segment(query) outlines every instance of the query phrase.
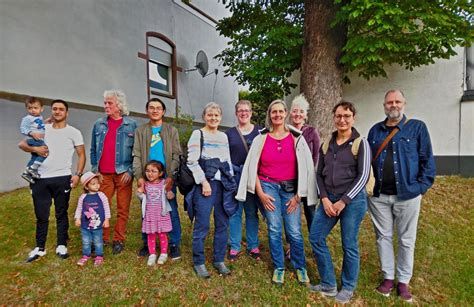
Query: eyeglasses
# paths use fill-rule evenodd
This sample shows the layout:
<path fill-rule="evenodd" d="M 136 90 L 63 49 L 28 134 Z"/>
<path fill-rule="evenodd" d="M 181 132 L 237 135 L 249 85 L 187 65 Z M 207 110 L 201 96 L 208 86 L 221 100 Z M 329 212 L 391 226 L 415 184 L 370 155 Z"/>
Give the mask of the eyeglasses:
<path fill-rule="evenodd" d="M 246 113 L 251 113 L 251 110 L 238 110 L 237 113 L 241 114 Z"/>
<path fill-rule="evenodd" d="M 165 110 L 161 107 L 148 107 L 148 110 L 153 111 L 162 111 Z"/>
<path fill-rule="evenodd" d="M 349 114 L 346 114 L 342 115 L 335 115 L 334 118 L 336 121 L 340 121 L 341 119 L 345 119 L 343 120 L 347 121 L 351 119 L 353 115 Z"/>

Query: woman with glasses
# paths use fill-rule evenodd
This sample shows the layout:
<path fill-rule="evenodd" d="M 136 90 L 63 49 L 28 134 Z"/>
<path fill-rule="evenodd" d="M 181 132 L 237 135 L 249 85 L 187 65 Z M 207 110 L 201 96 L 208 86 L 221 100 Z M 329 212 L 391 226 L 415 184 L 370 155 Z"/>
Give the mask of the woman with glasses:
<path fill-rule="evenodd" d="M 300 131 L 293 128 L 286 123 L 289 114 L 285 102 L 281 100 L 275 100 L 268 107 L 266 118 L 266 128 L 254 140 L 244 165 L 236 199 L 240 201 L 245 201 L 249 192 L 258 196 L 264 208 L 268 228 L 268 232 L 270 252 L 274 267 L 272 282 L 280 286 L 284 283 L 285 269 L 282 235 L 283 228 L 285 229 L 291 248 L 291 263 L 295 270 L 299 282 L 303 284 L 310 283 L 307 275 L 302 233 L 301 232 L 301 210 L 300 201 L 301 197 L 308 197 L 308 205 L 314 205 L 317 201 L 316 196 L 314 166 L 309 148 Z"/>
<path fill-rule="evenodd" d="M 259 248 L 258 229 L 259 220 L 258 219 L 258 198 L 253 194 L 249 193 L 245 202 L 240 202 L 236 213 L 230 217 L 229 224 L 229 250 L 228 259 L 232 262 L 238 258 L 241 249 L 242 231 L 242 215 L 245 211 L 245 224 L 247 244 L 247 253 L 254 259 L 258 261 L 261 257 Z M 228 138 L 229 142 L 231 160 L 238 184 L 242 168 L 253 140 L 259 133 L 261 127 L 251 123 L 252 111 L 252 106 L 250 101 L 246 100 L 239 100 L 235 106 L 236 117 L 238 122 L 237 126 L 229 129 L 225 132 Z"/>
<path fill-rule="evenodd" d="M 369 177 L 371 158 L 370 148 L 366 139 L 362 138 L 353 125 L 355 121 L 356 110 L 353 103 L 342 101 L 333 108 L 333 117 L 336 131 L 332 133 L 330 140 L 324 142 L 319 151 L 319 159 L 316 178 L 321 201 L 321 205 L 317 208 L 310 232 L 310 242 L 315 256 L 320 278 L 320 284 L 310 287 L 311 291 L 320 292 L 325 296 L 334 297 L 338 303 L 347 303 L 352 298 L 358 279 L 360 259 L 358 245 L 358 236 L 360 224 L 367 210 L 367 197 L 365 186 Z M 341 282 L 342 286 L 338 293 L 334 268 L 330 253 L 326 243 L 326 238 L 338 221 L 340 221 L 343 258 Z"/>

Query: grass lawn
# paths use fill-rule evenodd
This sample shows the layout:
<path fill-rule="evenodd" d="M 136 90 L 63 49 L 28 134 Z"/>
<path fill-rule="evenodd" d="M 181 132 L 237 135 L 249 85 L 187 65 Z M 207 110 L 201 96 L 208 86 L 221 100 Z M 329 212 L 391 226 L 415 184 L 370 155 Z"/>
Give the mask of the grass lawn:
<path fill-rule="evenodd" d="M 51 214 L 46 256 L 31 264 L 24 263 L 28 253 L 35 245 L 34 234 L 35 227 L 32 201 L 28 188 L 0 194 L 0 304 L 111 304 L 218 305 L 333 305 L 334 301 L 309 292 L 307 288 L 298 284 L 295 273 L 287 269 L 284 287 L 278 288 L 271 284 L 272 267 L 268 247 L 266 227 L 261 223 L 260 237 L 263 260 L 258 262 L 243 254 L 237 262 L 228 265 L 233 271 L 231 276 L 222 278 L 213 270 L 211 279 L 203 281 L 197 278 L 192 270 L 191 251 L 192 226 L 185 212 L 181 212 L 183 236 L 182 250 L 183 256 L 181 260 L 152 268 L 146 266 L 146 259 L 137 257 L 137 250 L 141 247 L 139 206 L 137 200 L 133 199 L 125 251 L 119 255 L 112 255 L 110 247 L 105 250 L 105 264 L 99 268 L 89 264 L 82 269 L 75 264 L 81 255 L 81 242 L 79 229 L 74 227 L 72 218 L 80 189 L 75 190 L 70 203 L 70 226 L 69 258 L 63 261 L 55 256 L 56 233 L 53 207 Z M 435 185 L 424 198 L 419 222 L 414 275 L 410 285 L 416 303 L 422 305 L 472 305 L 474 301 L 474 205 L 474 178 L 438 177 Z M 351 302 L 356 305 L 404 305 L 394 296 L 384 298 L 373 292 L 381 277 L 373 230 L 368 214 L 363 222 L 360 234 L 361 268 L 359 283 L 355 296 Z M 339 226 L 328 239 L 339 277 L 342 262 Z M 307 238 L 306 225 L 303 226 L 309 275 L 313 283 L 318 282 L 318 275 Z M 212 240 L 208 240 L 206 247 L 207 267 L 211 269 Z"/>

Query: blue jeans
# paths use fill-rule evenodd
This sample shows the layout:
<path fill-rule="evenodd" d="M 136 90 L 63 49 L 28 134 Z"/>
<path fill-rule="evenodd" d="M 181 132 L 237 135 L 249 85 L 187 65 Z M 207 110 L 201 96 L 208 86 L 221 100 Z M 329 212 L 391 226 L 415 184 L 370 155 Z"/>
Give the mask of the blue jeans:
<path fill-rule="evenodd" d="M 340 220 L 343 255 L 342 275 L 341 279 L 342 283 L 342 288 L 353 292 L 356 287 L 358 278 L 360 262 L 358 243 L 358 235 L 361 222 L 367 210 L 367 196 L 365 190 L 362 190 L 342 211 L 338 217 L 330 217 L 326 215 L 322 202 L 317 208 L 312 225 L 309 239 L 315 256 L 322 285 L 328 287 L 335 287 L 337 286 L 333 263 L 326 242 L 327 237 L 335 225 Z M 328 192 L 328 198 L 334 203 L 339 200 L 342 195 L 335 195 Z"/>
<path fill-rule="evenodd" d="M 170 213 L 170 214 L 172 225 L 172 230 L 168 233 L 169 241 L 169 246 L 180 246 L 181 240 L 181 233 L 182 235 L 181 229 L 180 218 L 179 214 L 177 201 L 177 197 L 176 197 L 168 201 L 172 209 Z M 147 234 L 143 233 L 142 234 L 142 239 L 144 243 L 144 246 L 147 246 Z M 176 185 L 175 187 L 174 185 L 172 190 L 175 195 L 176 195 Z"/>
<path fill-rule="evenodd" d="M 256 195 L 251 193 L 247 193 L 247 198 L 245 202 L 239 202 L 239 206 L 236 213 L 230 217 L 229 222 L 229 244 L 231 250 L 240 251 L 241 247 L 242 231 L 242 214 L 245 209 L 246 240 L 247 238 L 247 248 L 249 251 L 259 246 L 258 231 L 258 225 L 259 221 L 258 216 L 258 200 Z"/>
<path fill-rule="evenodd" d="M 102 228 L 98 229 L 85 229 L 81 227 L 82 247 L 82 254 L 85 256 L 91 256 L 91 245 L 94 244 L 96 257 L 97 256 L 103 256 L 103 230 Z"/>
<path fill-rule="evenodd" d="M 290 244 L 291 263 L 295 269 L 306 268 L 304 249 L 303 238 L 301 228 L 301 207 L 299 204 L 296 210 L 290 214 L 287 213 L 287 206 L 285 205 L 294 195 L 294 193 L 289 193 L 282 190 L 279 184 L 261 181 L 263 192 L 269 195 L 275 199 L 273 203 L 275 207 L 274 211 L 265 210 L 266 218 L 267 222 L 270 251 L 275 270 L 276 269 L 284 269 L 284 256 L 282 238 L 282 231 L 284 227 L 287 238 Z"/>
<path fill-rule="evenodd" d="M 27 166 L 30 166 L 34 164 L 34 162 L 42 163 L 46 158 L 35 153 L 31 153 L 31 158 L 28 163 Z M 44 140 L 37 140 L 30 138 L 29 137 L 26 141 L 26 142 L 29 146 L 36 147 L 44 146 L 45 145 Z"/>
<path fill-rule="evenodd" d="M 210 224 L 210 217 L 212 209 L 214 208 L 214 222 L 215 226 L 213 247 L 214 253 L 214 257 L 213 262 L 223 262 L 225 257 L 228 234 L 229 217 L 227 215 L 224 209 L 223 202 L 223 187 L 221 182 L 216 180 L 211 180 L 210 182 L 212 193 L 210 196 L 206 197 L 202 195 L 202 186 L 198 185 L 194 191 L 193 197 L 194 215 L 194 223 L 192 243 L 193 261 L 193 265 L 201 265 L 205 263 L 205 257 L 204 250 L 205 240 L 209 232 Z"/>

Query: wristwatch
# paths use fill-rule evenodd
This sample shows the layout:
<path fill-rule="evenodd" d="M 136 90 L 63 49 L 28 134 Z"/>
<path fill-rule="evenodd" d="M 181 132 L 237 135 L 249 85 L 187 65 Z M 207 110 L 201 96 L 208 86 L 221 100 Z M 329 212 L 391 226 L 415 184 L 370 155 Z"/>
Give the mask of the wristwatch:
<path fill-rule="evenodd" d="M 74 176 L 78 176 L 80 177 L 84 174 L 81 172 L 75 172 Z"/>

